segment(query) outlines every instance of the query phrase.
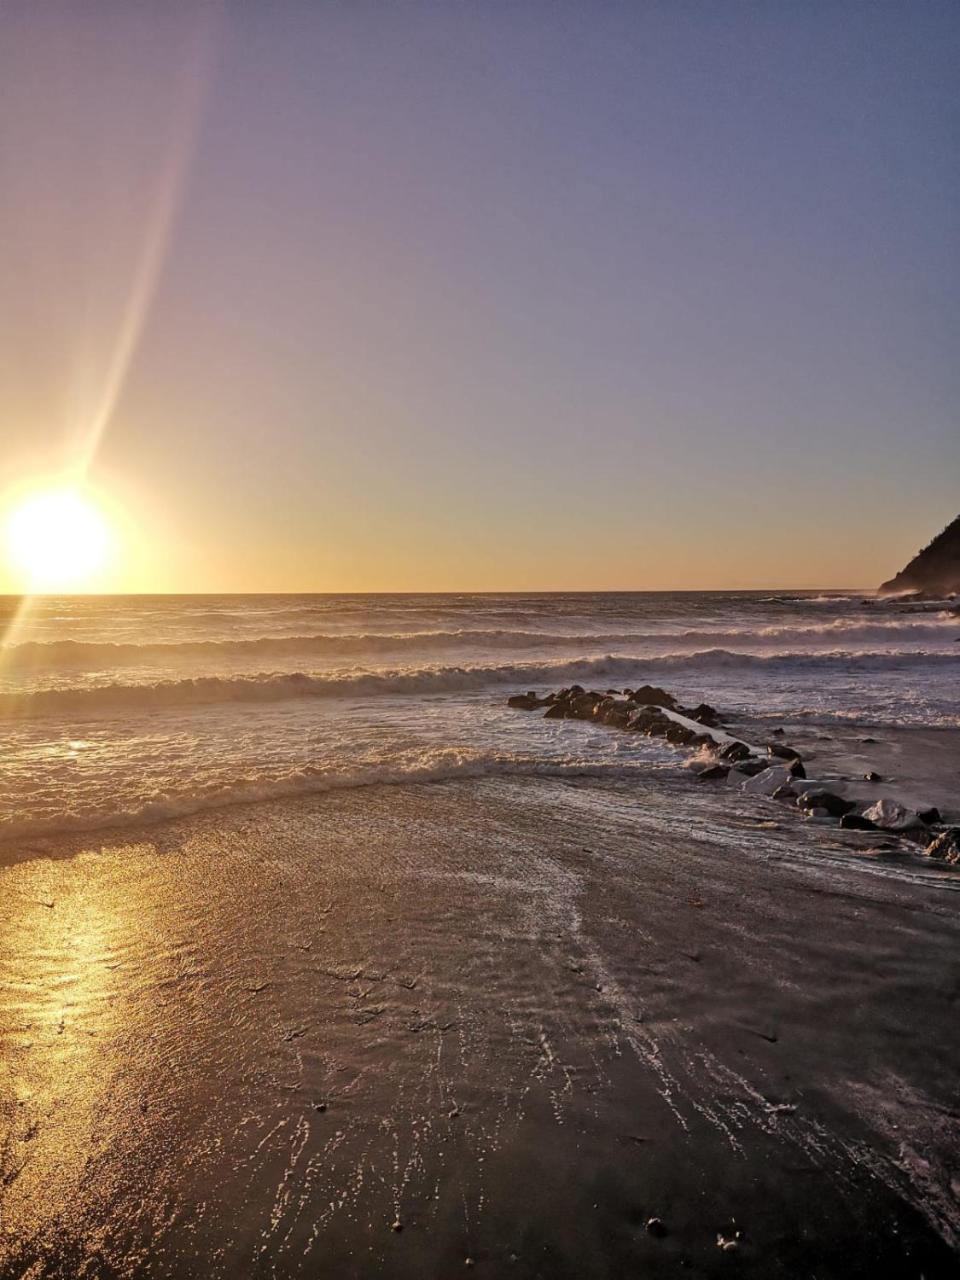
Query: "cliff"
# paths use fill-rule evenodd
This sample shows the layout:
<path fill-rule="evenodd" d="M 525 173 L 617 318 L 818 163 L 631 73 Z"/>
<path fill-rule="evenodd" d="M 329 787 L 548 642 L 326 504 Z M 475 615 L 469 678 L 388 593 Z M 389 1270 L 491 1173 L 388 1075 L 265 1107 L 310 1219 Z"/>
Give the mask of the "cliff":
<path fill-rule="evenodd" d="M 960 594 L 960 516 L 958 516 L 922 550 L 892 579 L 882 584 L 879 590 L 884 593 L 916 591 L 939 595 Z"/>

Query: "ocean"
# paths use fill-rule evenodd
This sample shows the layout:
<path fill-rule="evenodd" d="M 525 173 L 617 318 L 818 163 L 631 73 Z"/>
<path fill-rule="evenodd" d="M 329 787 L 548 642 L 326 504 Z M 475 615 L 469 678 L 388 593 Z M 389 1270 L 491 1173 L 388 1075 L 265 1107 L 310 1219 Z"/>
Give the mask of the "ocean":
<path fill-rule="evenodd" d="M 601 689 L 661 683 L 688 705 L 706 699 L 746 741 L 794 744 L 811 776 L 868 796 L 938 804 L 956 822 L 960 760 L 956 694 L 959 620 L 943 605 L 876 601 L 849 593 L 772 593 L 61 598 L 6 605 L 0 732 L 0 1276 L 235 1280 L 235 1276 L 445 1279 L 475 1265 L 478 1276 L 610 1280 L 629 1275 L 873 1277 L 955 1277 L 960 1224 L 956 1176 L 960 868 L 924 855 L 920 842 L 840 827 L 725 781 L 695 782 L 690 751 L 641 734 L 508 708 L 509 694 L 578 682 Z"/>
<path fill-rule="evenodd" d="M 680 769 L 680 755 L 661 741 L 509 710 L 507 695 L 530 688 L 546 691 L 574 682 L 606 690 L 645 681 L 662 684 L 685 702 L 709 701 L 725 715 L 794 726 L 957 727 L 960 620 L 943 605 L 877 600 L 861 593 L 792 592 L 391 595 L 247 595 L 5 598 L 0 604 L 0 749 L 0 841 L 114 828 L 247 802 L 378 784 L 495 776 L 654 778 Z"/>

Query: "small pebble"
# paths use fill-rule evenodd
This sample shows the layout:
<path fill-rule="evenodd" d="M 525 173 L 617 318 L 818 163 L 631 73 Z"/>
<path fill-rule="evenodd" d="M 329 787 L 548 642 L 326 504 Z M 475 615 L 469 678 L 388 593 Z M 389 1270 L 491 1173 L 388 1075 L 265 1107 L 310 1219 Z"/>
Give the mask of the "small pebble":
<path fill-rule="evenodd" d="M 665 1225 L 661 1219 L 657 1217 L 652 1217 L 646 1221 L 646 1228 L 648 1233 L 657 1238 L 663 1238 L 667 1233 Z"/>
<path fill-rule="evenodd" d="M 392 1224 L 391 1229 L 395 1232 L 400 1232 L 403 1226 L 402 1222 L 397 1218 Z"/>

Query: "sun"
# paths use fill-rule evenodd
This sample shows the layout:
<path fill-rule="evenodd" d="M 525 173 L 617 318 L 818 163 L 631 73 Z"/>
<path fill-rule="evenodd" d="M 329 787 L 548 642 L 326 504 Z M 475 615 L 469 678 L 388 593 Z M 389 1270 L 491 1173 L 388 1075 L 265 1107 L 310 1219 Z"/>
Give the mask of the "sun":
<path fill-rule="evenodd" d="M 112 548 L 111 531 L 105 515 L 94 499 L 75 488 L 53 488 L 32 493 L 15 503 L 6 517 L 5 542 L 7 562 L 16 578 L 28 592 L 52 592 L 84 590 L 91 587 L 109 560 Z"/>

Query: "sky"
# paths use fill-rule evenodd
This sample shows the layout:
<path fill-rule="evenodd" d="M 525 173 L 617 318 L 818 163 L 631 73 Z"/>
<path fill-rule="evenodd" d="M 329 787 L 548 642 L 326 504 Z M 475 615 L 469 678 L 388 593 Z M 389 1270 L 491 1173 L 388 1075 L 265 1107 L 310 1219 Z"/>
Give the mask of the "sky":
<path fill-rule="evenodd" d="M 111 524 L 116 554 L 93 586 L 103 590 L 212 591 L 538 590 L 871 586 L 890 576 L 960 510 L 959 7 L 951 0 L 781 3 L 567 0 L 312 3 L 4 0 L 0 31 L 0 501 L 67 478 L 92 494 Z M 10 567 L 0 563 L 0 590 L 15 590 Z"/>

